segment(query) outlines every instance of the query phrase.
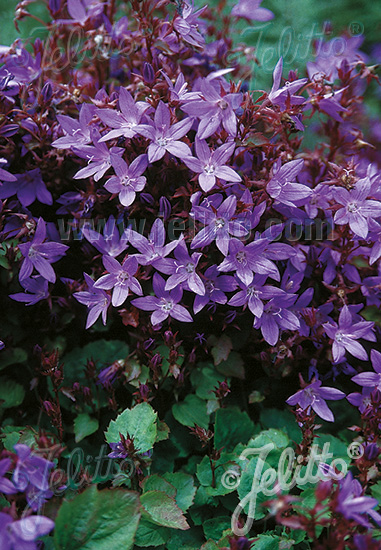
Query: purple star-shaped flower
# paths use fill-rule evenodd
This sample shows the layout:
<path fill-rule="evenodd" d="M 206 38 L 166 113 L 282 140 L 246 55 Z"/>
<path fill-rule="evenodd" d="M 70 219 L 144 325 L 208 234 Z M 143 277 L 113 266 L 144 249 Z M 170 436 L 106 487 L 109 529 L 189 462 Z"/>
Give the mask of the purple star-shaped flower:
<path fill-rule="evenodd" d="M 1 168 L 1 166 L 6 166 L 7 164 L 7 160 L 3 158 L 0 158 L 0 178 L 0 182 L 15 182 L 17 179 L 17 177 L 9 172 L 3 168 Z M 0 191 L 2 187 L 3 186 L 0 186 Z"/>
<path fill-rule="evenodd" d="M 304 110 L 308 110 L 314 107 L 330 116 L 335 120 L 339 122 L 343 122 L 343 120 L 339 113 L 340 111 L 345 112 L 349 110 L 340 104 L 341 97 L 343 93 L 347 87 L 346 87 L 336 91 L 331 91 L 325 94 L 313 94 L 307 101 Z"/>
<path fill-rule="evenodd" d="M 208 8 L 206 6 L 194 12 L 194 6 L 184 1 L 181 8 L 180 13 L 179 10 L 174 20 L 174 28 L 182 37 L 185 42 L 197 47 L 203 47 L 205 40 L 198 30 L 198 17 Z"/>
<path fill-rule="evenodd" d="M 147 296 L 140 298 L 132 299 L 131 304 L 138 308 L 147 311 L 152 311 L 151 322 L 153 326 L 160 324 L 169 317 L 184 322 L 192 322 L 193 320 L 188 311 L 181 305 L 179 303 L 182 297 L 183 291 L 180 285 L 170 291 L 165 290 L 165 280 L 156 272 L 153 277 L 153 289 L 156 296 Z"/>
<path fill-rule="evenodd" d="M 210 303 L 217 304 L 224 304 L 228 301 L 225 292 L 229 292 L 234 291 L 237 287 L 237 283 L 233 276 L 220 275 L 216 265 L 212 265 L 205 271 L 204 276 L 205 293 L 203 296 L 197 295 L 195 297 L 193 308 L 195 315 L 204 308 L 204 307 Z"/>
<path fill-rule="evenodd" d="M 91 134 L 89 125 L 94 113 L 94 106 L 84 103 L 79 113 L 79 120 L 77 120 L 65 115 L 57 115 L 57 119 L 60 123 L 60 127 L 64 130 L 67 135 L 57 139 L 52 144 L 52 146 L 61 149 L 69 149 L 74 146 L 85 145 L 91 143 Z"/>
<path fill-rule="evenodd" d="M 324 323 L 323 327 L 329 338 L 333 339 L 332 350 L 333 359 L 335 363 L 343 359 L 345 355 L 345 351 L 347 351 L 360 360 L 367 360 L 368 356 L 363 346 L 357 340 L 361 338 L 372 341 L 376 341 L 376 337 L 373 332 L 374 322 L 361 321 L 354 324 L 352 315 L 347 305 L 344 305 L 340 313 L 339 320 L 339 324 L 335 323 Z"/>
<path fill-rule="evenodd" d="M 191 248 L 201 248 L 208 245 L 215 240 L 217 248 L 226 256 L 228 254 L 230 235 L 237 237 L 244 237 L 248 232 L 246 224 L 238 220 L 233 220 L 236 210 L 237 201 L 236 196 L 232 195 L 223 201 L 217 209 L 213 208 L 208 208 L 201 206 L 194 206 L 193 211 L 195 219 L 201 221 L 206 227 L 199 232 L 192 241 Z"/>
<path fill-rule="evenodd" d="M 362 388 L 362 393 L 354 392 L 348 395 L 347 394 L 347 399 L 351 404 L 359 409 L 360 413 L 363 413 L 367 408 L 367 407 L 371 405 L 371 397 L 372 389 L 366 386 Z"/>
<path fill-rule="evenodd" d="M 151 163 L 161 159 L 167 151 L 177 157 L 182 158 L 191 156 L 191 151 L 188 145 L 179 140 L 189 131 L 193 123 L 192 119 L 188 117 L 181 121 L 171 125 L 171 115 L 168 105 L 160 101 L 154 116 L 154 121 L 149 124 L 140 124 L 136 129 L 136 131 L 151 141 L 148 150 L 148 161 Z"/>
<path fill-rule="evenodd" d="M 285 291 L 271 285 L 264 285 L 268 275 L 260 275 L 256 274 L 251 284 L 247 286 L 241 281 L 239 281 L 240 290 L 229 300 L 228 304 L 235 307 L 240 306 L 248 306 L 249 310 L 253 313 L 253 315 L 259 318 L 262 316 L 264 309 L 264 301 L 272 299 L 275 296 L 279 296 L 286 295 Z"/>
<path fill-rule="evenodd" d="M 273 293 L 276 295 L 268 301 L 265 305 L 262 313 L 260 317 L 255 317 L 253 324 L 254 328 L 260 328 L 262 335 L 266 342 L 272 346 L 275 346 L 279 339 L 280 331 L 283 330 L 300 330 L 300 323 L 298 317 L 292 312 L 289 309 L 295 302 L 297 295 L 295 294 L 282 294 Z"/>
<path fill-rule="evenodd" d="M 234 152 L 235 147 L 235 143 L 226 143 L 214 151 L 211 152 L 205 140 L 201 140 L 196 137 L 195 144 L 196 153 L 198 158 L 192 156 L 183 158 L 183 162 L 194 172 L 199 174 L 198 179 L 201 188 L 206 192 L 210 191 L 216 184 L 216 178 L 220 178 L 221 180 L 236 183 L 241 181 L 241 177 L 231 168 L 225 164 Z"/>
<path fill-rule="evenodd" d="M 132 246 L 133 246 L 141 253 L 135 255 L 136 258 L 141 265 L 153 265 L 155 268 L 155 262 L 165 257 L 179 244 L 180 240 L 175 240 L 165 245 L 165 238 L 166 236 L 163 221 L 159 218 L 157 218 L 152 226 L 148 239 L 139 233 L 133 230 L 127 230 L 128 238 Z"/>
<path fill-rule="evenodd" d="M 205 288 L 201 278 L 196 272 L 197 265 L 203 253 L 193 253 L 190 257 L 186 244 L 184 240 L 181 240 L 178 244 L 174 251 L 175 259 L 165 258 L 157 261 L 155 264 L 156 269 L 170 276 L 166 283 L 165 288 L 168 291 L 178 286 L 186 284 L 189 289 L 196 294 L 203 295 L 205 294 Z"/>
<path fill-rule="evenodd" d="M 67 0 L 67 9 L 71 18 L 69 19 L 60 19 L 55 21 L 56 23 L 65 24 L 70 24 L 77 23 L 84 26 L 89 18 L 93 16 L 100 15 L 103 10 L 103 2 L 100 0 Z"/>
<path fill-rule="evenodd" d="M 280 158 L 274 165 L 273 170 L 273 176 L 268 183 L 266 187 L 266 191 L 272 198 L 281 203 L 292 207 L 299 202 L 303 203 L 312 195 L 312 190 L 304 184 L 293 182 L 293 181 L 302 169 L 304 163 L 303 159 L 290 161 L 282 166 Z"/>
<path fill-rule="evenodd" d="M 33 453 L 31 449 L 26 444 L 15 444 L 14 448 L 17 454 L 17 460 L 15 469 L 12 478 L 12 482 L 18 491 L 26 492 L 27 500 L 33 510 L 38 510 L 47 498 L 51 498 L 53 494 L 49 487 L 49 482 L 50 470 L 54 467 L 54 463 L 47 460 Z"/>
<path fill-rule="evenodd" d="M 197 135 L 199 139 L 205 139 L 211 136 L 217 130 L 221 123 L 230 136 L 235 137 L 237 130 L 237 120 L 234 110 L 240 107 L 242 100 L 242 93 L 229 93 L 222 96 L 208 79 L 203 79 L 200 86 L 200 90 L 202 94 L 202 99 L 188 102 L 182 106 L 182 110 L 192 117 L 197 117 L 201 119 L 199 125 Z"/>
<path fill-rule="evenodd" d="M 381 515 L 374 510 L 374 508 L 378 503 L 377 499 L 363 495 L 363 490 L 362 486 L 358 480 L 354 479 L 351 472 L 348 472 L 345 478 L 341 480 L 340 487 L 337 497 L 335 500 L 335 512 L 338 512 L 343 515 L 346 519 L 352 519 L 361 525 L 368 528 L 372 528 L 372 526 L 365 518 L 362 514 L 367 514 L 381 526 Z"/>
<path fill-rule="evenodd" d="M 72 151 L 78 156 L 88 160 L 88 165 L 81 169 L 74 175 L 74 179 L 84 179 L 90 176 L 94 176 L 94 181 L 99 181 L 109 169 L 112 163 L 112 158 L 123 155 L 124 149 L 120 147 L 112 147 L 109 149 L 106 144 L 100 142 L 100 132 L 95 128 L 91 133 L 94 146 L 86 145 L 81 145 L 77 147 L 72 147 Z"/>
<path fill-rule="evenodd" d="M 86 326 L 86 329 L 93 325 L 97 320 L 102 313 L 102 321 L 105 326 L 106 324 L 107 314 L 107 310 L 110 304 L 110 297 L 104 290 L 94 287 L 94 282 L 88 274 L 84 273 L 84 277 L 88 287 L 88 291 L 80 291 L 73 294 L 74 297 L 82 304 L 86 305 L 89 309 Z"/>
<path fill-rule="evenodd" d="M 42 536 L 47 535 L 54 527 L 54 521 L 44 516 L 37 515 L 35 516 L 29 516 L 20 520 L 14 521 L 10 515 L 0 511 L 0 545 L 2 550 L 37 550 L 37 539 Z"/>
<path fill-rule="evenodd" d="M 373 368 L 375 372 L 365 372 L 355 375 L 351 380 L 361 386 L 369 388 L 381 390 L 381 353 L 373 348 L 371 351 L 371 360 Z"/>
<path fill-rule="evenodd" d="M 369 218 L 368 220 L 369 232 L 368 238 L 369 242 L 373 244 L 370 254 L 369 260 L 369 264 L 372 265 L 381 257 L 381 225 L 373 219 Z"/>
<path fill-rule="evenodd" d="M 264 257 L 264 253 L 267 248 L 269 243 L 267 239 L 259 239 L 245 246 L 242 242 L 235 238 L 229 240 L 229 254 L 218 267 L 218 271 L 235 271 L 238 277 L 245 285 L 249 286 L 253 280 L 255 273 L 271 276 L 275 280 L 280 280 L 280 274 L 274 262 Z"/>
<path fill-rule="evenodd" d="M 166 74 L 164 71 L 161 71 L 168 85 L 168 89 L 170 94 L 171 101 L 181 103 L 187 101 L 195 100 L 200 98 L 200 92 L 188 92 L 187 90 L 188 84 L 185 80 L 184 74 L 180 72 L 174 84 L 172 81 Z"/>
<path fill-rule="evenodd" d="M 84 237 L 103 255 L 108 255 L 114 257 L 116 257 L 126 250 L 128 246 L 128 239 L 125 231 L 121 237 L 114 216 L 111 215 L 105 224 L 103 230 L 103 235 L 91 228 L 85 226 L 82 232 Z"/>
<path fill-rule="evenodd" d="M 113 129 L 103 135 L 100 141 L 102 142 L 122 136 L 130 139 L 136 135 L 136 128 L 140 123 L 142 115 L 149 107 L 148 103 L 140 101 L 135 102 L 132 96 L 125 88 L 121 87 L 119 90 L 119 103 L 120 111 L 111 109 L 98 109 L 96 112 L 99 117 L 106 125 Z"/>
<path fill-rule="evenodd" d="M 139 282 L 134 276 L 136 274 L 138 267 L 138 262 L 135 256 L 128 256 L 121 264 L 114 258 L 105 255 L 102 259 L 104 267 L 109 273 L 103 276 L 94 283 L 94 288 L 106 289 L 107 290 L 113 289 L 112 296 L 112 304 L 114 307 L 118 307 L 124 303 L 128 296 L 130 290 L 140 296 L 144 293 L 143 292 Z"/>
<path fill-rule="evenodd" d="M 17 492 L 17 489 L 11 481 L 4 476 L 9 470 L 11 466 L 12 462 L 8 457 L 4 459 L 0 460 L 0 492 L 7 494 L 13 494 Z"/>
<path fill-rule="evenodd" d="M 148 165 L 147 155 L 141 155 L 134 159 L 130 165 L 129 165 L 119 156 L 111 154 L 111 163 L 116 175 L 111 177 L 103 186 L 111 193 L 118 193 L 121 204 L 127 207 L 131 205 L 135 199 L 136 193 L 144 189 L 146 182 L 146 178 L 142 175 L 145 171 Z"/>
<path fill-rule="evenodd" d="M 308 82 L 308 78 L 299 79 L 292 82 L 287 82 L 284 87 L 280 88 L 283 66 L 283 58 L 281 57 L 275 67 L 273 74 L 273 85 L 269 94 L 268 93 L 268 98 L 272 103 L 280 106 L 283 111 L 286 107 L 286 101 L 289 100 L 291 105 L 298 105 L 302 104 L 306 101 L 304 97 L 292 95 Z"/>
<path fill-rule="evenodd" d="M 27 306 L 36 304 L 40 301 L 48 298 L 49 296 L 48 281 L 44 277 L 38 276 L 33 276 L 33 277 L 21 280 L 20 282 L 26 291 L 19 293 L 9 295 L 14 300 L 20 302 L 24 302 Z"/>
<path fill-rule="evenodd" d="M 270 10 L 266 8 L 260 7 L 262 0 L 239 0 L 239 2 L 233 6 L 231 14 L 237 17 L 241 17 L 246 19 L 258 21 L 269 21 L 274 18 L 274 14 Z"/>
<path fill-rule="evenodd" d="M 381 202 L 373 200 L 367 200 L 367 196 L 369 196 L 371 184 L 369 178 L 363 178 L 356 183 L 356 187 L 350 191 L 344 188 L 335 187 L 332 191 L 332 194 L 337 203 L 342 204 L 344 208 L 339 209 L 334 216 L 334 222 L 339 225 L 349 224 L 350 228 L 355 234 L 364 239 L 367 238 L 369 228 L 368 219 L 381 216 Z"/>
<path fill-rule="evenodd" d="M 54 202 L 51 194 L 47 189 L 41 175 L 40 169 L 36 168 L 22 174 L 18 174 L 16 177 L 8 173 L 8 178 L 6 181 L 4 176 L 5 170 L 0 170 L 0 180 L 2 179 L 7 182 L 0 184 L 0 199 L 4 199 L 12 196 L 16 194 L 22 206 L 26 207 L 32 204 L 36 199 L 41 203 L 50 205 Z M 9 179 L 11 175 L 13 179 Z"/>
<path fill-rule="evenodd" d="M 313 380 L 311 383 L 291 396 L 286 401 L 286 403 L 293 406 L 297 404 L 304 410 L 312 408 L 319 417 L 327 421 L 334 422 L 334 416 L 332 412 L 328 407 L 325 400 L 338 400 L 344 398 L 345 394 L 341 391 L 335 388 L 327 387 L 321 387 L 322 383 L 320 380 Z"/>
<path fill-rule="evenodd" d="M 33 240 L 27 243 L 19 244 L 19 248 L 24 258 L 23 262 L 20 269 L 19 276 L 20 281 L 29 277 L 32 273 L 34 267 L 40 274 L 40 275 L 48 281 L 54 283 L 57 278 L 51 264 L 59 260 L 65 253 L 69 247 L 60 243 L 54 242 L 44 242 L 46 237 L 46 225 L 44 220 L 40 217 L 38 221 L 37 226 Z"/>

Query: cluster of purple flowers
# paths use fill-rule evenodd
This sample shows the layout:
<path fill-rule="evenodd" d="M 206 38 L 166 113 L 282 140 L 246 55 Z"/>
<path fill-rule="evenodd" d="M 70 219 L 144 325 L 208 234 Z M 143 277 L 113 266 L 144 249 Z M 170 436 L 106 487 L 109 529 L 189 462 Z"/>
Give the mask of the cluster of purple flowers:
<path fill-rule="evenodd" d="M 209 6 L 196 10 L 193 3 L 146 0 L 131 3 L 135 16 L 114 21 L 115 3 L 92 0 L 48 1 L 52 30 L 45 44 L 35 39 L 32 52 L 20 44 L 0 49 L 0 193 L 1 235 L 7 246 L 5 263 L 11 273 L 9 298 L 30 306 L 45 307 L 58 319 L 61 312 L 87 313 L 86 330 L 113 316 L 114 307 L 134 330 L 139 351 L 174 324 L 191 348 L 192 365 L 195 361 L 197 339 L 204 350 L 210 343 L 196 329 L 206 321 L 222 330 L 242 319 L 252 329 L 253 349 L 274 364 L 285 356 L 311 362 L 309 381 L 286 401 L 297 408 L 296 415 L 315 413 L 331 423 L 335 418 L 325 401 L 343 399 L 347 393 L 322 383 L 327 378 L 349 373 L 352 382 L 362 386 L 362 393 L 352 392 L 346 398 L 365 415 L 381 388 L 381 353 L 376 350 L 379 334 L 374 322 L 367 319 L 368 308 L 381 305 L 381 179 L 378 155 L 369 148 L 360 128 L 362 83 L 368 75 L 358 41 L 352 40 L 350 49 L 340 57 L 324 55 L 324 42 L 314 63 L 307 65 L 308 77 L 300 78 L 294 70 L 285 75 L 281 57 L 274 66 L 272 89 L 257 96 L 246 88 L 244 65 L 234 61 L 232 39 L 219 33 L 216 40 L 204 41 L 214 33 Z M 6 495 L 23 492 L 35 512 L 52 496 L 47 479 L 54 464 L 33 454 L 27 445 L 19 444 L 12 479 L 8 479 L 10 460 L 0 461 L 0 488 Z M 53 529 L 50 520 L 31 517 L 14 521 L 10 514 L 0 513 L 1 542 L 5 549 L 33 548 L 35 538 Z M 335 511 L 367 528 L 364 512 L 376 519 L 373 499 L 363 496 L 361 487 L 350 476 L 342 483 Z M 274 15 L 257 0 L 240 0 L 233 8 L 232 17 L 268 22 Z M 96 53 L 95 59 L 85 56 L 81 63 L 61 57 L 56 67 L 47 51 L 64 51 L 68 59 L 73 53 L 68 37 L 68 25 L 78 30 L 83 52 Z M 324 139 L 312 150 L 302 149 L 303 133 L 319 120 Z M 129 452 L 121 443 L 112 443 L 112 458 L 126 458 Z M 100 376 L 106 388 L 116 376 L 115 367 Z M 375 372 L 357 372 L 358 362 L 370 360 Z M 290 222 L 302 230 L 296 239 L 290 232 Z M 330 368 L 328 375 L 320 369 L 315 356 Z M 74 239 L 70 229 L 83 221 Z M 62 221 L 68 222 L 68 236 L 62 230 Z M 133 223 L 144 222 L 140 231 Z"/>

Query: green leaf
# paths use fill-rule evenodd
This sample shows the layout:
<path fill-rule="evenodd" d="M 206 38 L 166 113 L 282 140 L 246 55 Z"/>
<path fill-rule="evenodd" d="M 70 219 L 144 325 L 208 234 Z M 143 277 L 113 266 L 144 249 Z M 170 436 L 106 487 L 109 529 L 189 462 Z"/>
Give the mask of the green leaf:
<path fill-rule="evenodd" d="M 202 362 L 191 374 L 191 383 L 195 390 L 196 395 L 202 399 L 207 400 L 217 399 L 213 391 L 218 386 L 220 382 L 224 381 L 224 376 L 216 371 L 213 365 L 209 365 Z"/>
<path fill-rule="evenodd" d="M 266 462 L 261 461 L 258 466 L 259 457 L 255 455 L 255 458 L 251 459 L 244 469 L 242 473 L 237 491 L 242 505 L 246 514 L 249 514 L 250 502 L 252 505 L 252 511 L 254 520 L 262 519 L 265 515 L 265 508 L 261 505 L 272 498 L 274 498 L 259 491 L 258 485 L 260 484 L 264 472 L 270 468 L 270 465 Z"/>
<path fill-rule="evenodd" d="M 22 443 L 27 445 L 31 447 L 36 444 L 36 438 L 39 434 L 33 429 L 28 427 L 10 426 L 4 426 L 2 429 L 2 433 L 1 438 L 4 446 L 8 451 L 14 452 L 14 445 L 18 443 Z"/>
<path fill-rule="evenodd" d="M 167 440 L 169 437 L 170 430 L 168 426 L 164 421 L 158 420 L 157 423 L 157 433 L 156 442 Z"/>
<path fill-rule="evenodd" d="M 381 480 L 371 487 L 371 491 L 373 498 L 377 499 L 378 503 L 381 504 Z"/>
<path fill-rule="evenodd" d="M 259 536 L 255 538 L 255 544 L 254 546 L 255 550 L 279 550 L 280 546 L 280 540 L 279 536 L 276 536 L 264 534 L 260 534 Z"/>
<path fill-rule="evenodd" d="M 219 365 L 222 361 L 226 361 L 233 347 L 231 340 L 227 335 L 223 334 L 218 340 L 217 344 L 212 348 L 211 352 L 214 359 L 214 364 Z"/>
<path fill-rule="evenodd" d="M 27 359 L 27 353 L 23 349 L 19 348 L 14 348 L 12 349 L 6 349 L 1 351 L 0 360 L 0 370 L 4 370 L 7 366 L 19 363 L 24 363 Z"/>
<path fill-rule="evenodd" d="M 209 425 L 209 418 L 205 401 L 192 394 L 187 396 L 183 402 L 177 403 L 172 406 L 172 412 L 175 419 L 182 425 L 190 427 L 197 425 L 203 428 L 207 429 Z"/>
<path fill-rule="evenodd" d="M 191 530 L 183 531 L 172 531 L 169 541 L 166 544 L 166 550 L 199 550 L 204 538 L 201 531 L 199 533 L 197 529 L 193 528 Z"/>
<path fill-rule="evenodd" d="M 280 430 L 270 428 L 269 430 L 263 431 L 250 441 L 249 446 L 251 448 L 260 448 L 270 443 L 274 444 L 274 449 L 283 449 L 287 447 L 290 442 L 287 434 Z"/>
<path fill-rule="evenodd" d="M 189 526 L 182 512 L 173 499 L 166 494 L 160 491 L 149 491 L 142 494 L 140 498 L 140 501 L 149 518 L 152 522 L 162 526 L 183 530 L 189 529 Z"/>
<path fill-rule="evenodd" d="M 213 474 L 209 458 L 209 457 L 205 455 L 197 467 L 197 477 L 201 485 L 206 487 L 206 494 L 210 496 L 221 496 L 229 494 L 236 489 L 239 481 L 240 469 L 237 463 L 238 457 L 236 453 L 226 453 L 222 452 L 220 458 L 215 462 L 214 479 L 214 487 L 213 484 Z"/>
<path fill-rule="evenodd" d="M 194 497 L 196 493 L 196 488 L 194 485 L 194 479 L 191 475 L 181 472 L 174 473 L 167 473 L 163 476 L 171 485 L 175 487 L 177 491 L 175 499 L 177 504 L 181 510 L 185 512 L 193 503 Z"/>
<path fill-rule="evenodd" d="M 98 430 L 99 424 L 98 420 L 92 417 L 88 413 L 78 414 L 74 421 L 75 442 L 78 443 L 82 440 L 96 431 Z"/>
<path fill-rule="evenodd" d="M 25 396 L 25 392 L 24 387 L 12 380 L 5 377 L 0 377 L 0 408 L 9 408 L 19 406 L 23 401 Z"/>
<path fill-rule="evenodd" d="M 163 492 L 172 498 L 175 498 L 177 492 L 175 487 L 168 481 L 162 477 L 157 474 L 153 474 L 145 478 L 142 483 L 143 493 L 150 491 L 159 491 Z"/>
<path fill-rule="evenodd" d="M 300 429 L 297 424 L 295 417 L 292 413 L 286 410 L 283 410 L 271 408 L 266 408 L 261 411 L 260 416 L 260 421 L 264 428 L 276 428 L 282 430 L 287 433 L 290 439 L 298 443 L 302 440 L 302 434 Z"/>
<path fill-rule="evenodd" d="M 227 516 L 219 516 L 221 517 L 212 518 L 207 520 L 203 523 L 203 527 L 206 539 L 211 539 L 217 542 L 221 537 L 224 530 L 231 528 L 231 517 Z"/>
<path fill-rule="evenodd" d="M 216 366 L 217 370 L 226 377 L 234 377 L 240 379 L 245 379 L 245 375 L 244 364 L 243 360 L 240 354 L 236 351 L 232 351 L 226 361 L 222 361 Z"/>
<path fill-rule="evenodd" d="M 136 535 L 135 542 L 136 546 L 144 547 L 159 546 L 166 543 L 169 537 L 171 532 L 168 528 L 159 526 L 144 518 L 141 518 Z"/>
<path fill-rule="evenodd" d="M 219 546 L 217 546 L 216 542 L 215 542 L 212 540 L 208 540 L 205 544 L 204 543 L 200 549 L 201 550 L 219 550 Z"/>
<path fill-rule="evenodd" d="M 88 359 L 93 359 L 96 363 L 99 372 L 103 367 L 111 365 L 115 361 L 125 359 L 129 352 L 129 348 L 125 342 L 117 340 L 107 340 L 101 339 L 90 343 L 82 347 L 77 347 L 62 357 L 62 361 L 64 365 L 65 385 L 70 385 L 77 381 L 81 382 L 86 380 L 84 370 Z"/>
<path fill-rule="evenodd" d="M 254 424 L 249 417 L 246 412 L 242 412 L 236 407 L 230 407 L 217 410 L 216 415 L 215 424 L 214 445 L 216 449 L 224 448 L 225 451 L 232 451 L 238 443 L 246 444 L 254 434 Z"/>
<path fill-rule="evenodd" d="M 131 409 L 127 409 L 117 416 L 116 421 L 111 421 L 108 429 L 105 435 L 108 443 L 117 442 L 120 440 L 119 432 L 126 436 L 128 435 L 133 438 L 135 448 L 140 452 L 146 452 L 152 448 L 155 442 L 157 434 L 157 426 L 156 424 L 157 414 L 148 403 L 144 402 L 137 405 Z"/>
<path fill-rule="evenodd" d="M 64 502 L 58 512 L 55 524 L 54 540 L 56 550 L 110 550 L 128 550 L 133 547 L 135 534 L 138 526 L 140 516 L 138 493 L 119 489 L 98 491 L 96 486 L 92 485 L 79 495 L 75 496 L 73 500 Z"/>

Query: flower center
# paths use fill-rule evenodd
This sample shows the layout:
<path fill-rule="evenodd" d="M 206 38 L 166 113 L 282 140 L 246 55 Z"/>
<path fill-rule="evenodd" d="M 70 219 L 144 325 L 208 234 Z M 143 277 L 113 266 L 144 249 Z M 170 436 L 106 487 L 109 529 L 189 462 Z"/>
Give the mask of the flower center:
<path fill-rule="evenodd" d="M 127 272 L 123 271 L 121 271 L 120 273 L 119 271 L 117 278 L 118 282 L 124 284 L 126 280 L 127 280 L 131 277 L 130 276 Z"/>
<path fill-rule="evenodd" d="M 218 100 L 217 104 L 220 109 L 225 110 L 228 108 L 228 104 L 225 100 L 221 99 L 219 100 Z"/>
<path fill-rule="evenodd" d="M 120 182 L 122 186 L 127 187 L 131 185 L 131 180 L 129 176 L 124 176 L 120 178 Z"/>
<path fill-rule="evenodd" d="M 215 221 L 216 230 L 217 229 L 222 229 L 225 225 L 226 222 L 225 221 L 223 218 L 217 218 Z"/>
<path fill-rule="evenodd" d="M 350 212 L 354 212 L 358 211 L 358 205 L 355 203 L 349 203 L 347 206 L 347 210 Z"/>
<path fill-rule="evenodd" d="M 215 289 L 215 285 L 213 281 L 212 280 L 209 280 L 205 281 L 205 287 L 207 291 L 207 292 L 211 293 Z"/>
<path fill-rule="evenodd" d="M 248 297 L 254 297 L 259 298 L 260 293 L 261 292 L 254 287 L 252 286 L 247 288 L 246 293 Z"/>
<path fill-rule="evenodd" d="M 195 271 L 195 267 L 193 263 L 189 262 L 185 265 L 185 269 L 187 273 L 193 273 Z"/>
<path fill-rule="evenodd" d="M 246 263 L 246 253 L 243 251 L 241 251 L 236 254 L 236 258 L 237 262 L 241 264 Z"/>
<path fill-rule="evenodd" d="M 341 342 L 343 339 L 343 334 L 341 332 L 337 332 L 335 336 L 335 338 L 337 342 Z"/>
<path fill-rule="evenodd" d="M 173 307 L 173 301 L 171 300 L 166 300 L 165 298 L 161 298 L 161 310 L 167 312 L 171 311 Z"/>
<path fill-rule="evenodd" d="M 163 137 L 162 138 L 158 138 L 157 140 L 157 144 L 161 147 L 166 147 L 168 143 L 168 139 Z"/>
<path fill-rule="evenodd" d="M 208 164 L 204 166 L 204 171 L 207 175 L 211 175 L 213 174 L 215 170 L 215 166 L 212 164 Z"/>

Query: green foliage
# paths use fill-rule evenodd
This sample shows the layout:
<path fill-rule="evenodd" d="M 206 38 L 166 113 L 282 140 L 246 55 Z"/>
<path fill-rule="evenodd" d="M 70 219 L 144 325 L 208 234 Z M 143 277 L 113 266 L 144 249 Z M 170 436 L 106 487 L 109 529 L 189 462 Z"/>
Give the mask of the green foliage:
<path fill-rule="evenodd" d="M 250 419 L 246 412 L 240 411 L 238 407 L 230 407 L 216 410 L 215 425 L 214 444 L 216 449 L 222 448 L 227 451 L 233 450 L 238 443 L 246 444 L 252 436 L 254 432 L 254 423 Z"/>
<path fill-rule="evenodd" d="M 189 529 L 189 526 L 181 510 L 176 504 L 175 500 L 162 491 L 153 490 L 151 491 L 145 492 L 141 495 L 140 499 L 143 515 L 151 521 L 151 522 L 161 526 L 184 530 Z"/>
<path fill-rule="evenodd" d="M 105 435 L 108 443 L 117 442 L 120 440 L 120 433 L 126 437 L 133 438 L 134 445 L 138 452 L 142 453 L 151 450 L 154 444 L 157 436 L 157 414 L 148 403 L 142 402 L 131 409 L 127 409 L 117 416 L 116 421 L 111 421 L 108 429 Z"/>
<path fill-rule="evenodd" d="M 207 429 L 209 424 L 209 417 L 205 401 L 195 395 L 187 395 L 183 401 L 172 406 L 172 412 L 175 419 L 182 425 L 192 427 L 197 425 L 203 428 Z"/>
<path fill-rule="evenodd" d="M 4 409 L 18 406 L 22 403 L 24 399 L 25 393 L 24 387 L 13 380 L 6 377 L 0 377 L 0 409 Z"/>
<path fill-rule="evenodd" d="M 59 510 L 56 520 L 54 538 L 56 550 L 110 550 L 128 550 L 132 548 L 140 516 L 139 505 L 139 498 L 136 493 L 119 489 L 98 491 L 97 487 L 93 485 L 77 496 L 73 500 L 64 502 Z"/>
<path fill-rule="evenodd" d="M 78 415 L 74 420 L 74 424 L 75 442 L 78 443 L 83 439 L 97 431 L 98 427 L 99 427 L 99 423 L 97 419 L 93 418 L 87 413 L 83 413 Z"/>

